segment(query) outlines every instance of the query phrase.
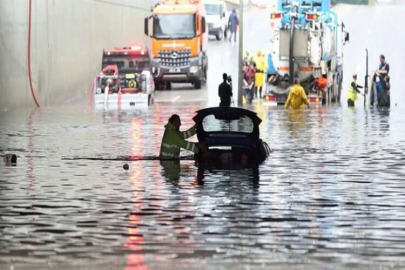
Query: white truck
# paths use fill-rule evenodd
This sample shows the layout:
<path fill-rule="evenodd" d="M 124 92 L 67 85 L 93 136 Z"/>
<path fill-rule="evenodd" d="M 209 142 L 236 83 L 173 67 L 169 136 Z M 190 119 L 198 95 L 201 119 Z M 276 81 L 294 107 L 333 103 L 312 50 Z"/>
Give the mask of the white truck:
<path fill-rule="evenodd" d="M 274 27 L 273 47 L 268 59 L 268 79 L 270 79 L 266 85 L 264 100 L 284 104 L 295 78 L 299 78 L 309 98 L 310 102 L 326 104 L 340 101 L 343 77 L 343 46 L 349 39 L 349 34 L 344 31 L 344 25 L 340 17 L 330 6 L 330 0 L 301 0 L 297 1 L 285 0 L 279 0 L 277 10 L 271 14 L 271 20 Z M 320 77 L 327 80 L 327 86 L 321 89 L 317 82 Z"/>
<path fill-rule="evenodd" d="M 225 1 L 215 0 L 204 0 L 203 3 L 205 7 L 206 13 L 206 20 L 208 24 L 209 31 L 209 35 L 214 35 L 217 40 L 221 40 L 227 37 L 228 27 L 229 13 L 227 10 Z"/>

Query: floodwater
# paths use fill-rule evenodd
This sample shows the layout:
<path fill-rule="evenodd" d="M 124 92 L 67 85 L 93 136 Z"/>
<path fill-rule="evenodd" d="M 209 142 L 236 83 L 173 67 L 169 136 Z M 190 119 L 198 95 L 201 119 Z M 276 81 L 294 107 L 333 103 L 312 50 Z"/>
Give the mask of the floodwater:
<path fill-rule="evenodd" d="M 0 112 L 0 154 L 15 153 L 19 158 L 16 166 L 0 165 L 0 269 L 42 269 L 50 267 L 63 269 L 271 269 L 376 269 L 405 267 L 405 124 L 402 110 L 395 106 L 389 111 L 365 111 L 361 103 L 354 109 L 337 106 L 322 106 L 304 111 L 286 111 L 282 108 L 269 107 L 258 104 L 248 108 L 257 111 L 262 120 L 261 137 L 274 149 L 269 158 L 257 168 L 242 169 L 232 168 L 205 170 L 190 160 L 165 164 L 155 160 L 135 161 L 113 160 L 130 156 L 152 156 L 158 153 L 164 124 L 172 113 L 180 113 L 184 129 L 191 126 L 194 112 L 204 106 L 200 104 L 182 104 L 178 106 L 162 103 L 149 108 L 126 110 L 92 109 L 82 106 L 37 109 L 30 112 Z M 109 160 L 88 160 L 83 158 L 113 159 Z M 122 169 L 125 163 L 129 163 L 129 170 Z"/>

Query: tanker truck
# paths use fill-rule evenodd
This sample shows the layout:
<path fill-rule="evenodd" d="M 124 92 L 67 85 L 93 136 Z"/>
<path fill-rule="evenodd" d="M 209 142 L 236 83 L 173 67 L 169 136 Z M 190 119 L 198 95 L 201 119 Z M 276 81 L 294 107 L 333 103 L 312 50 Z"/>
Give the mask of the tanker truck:
<path fill-rule="evenodd" d="M 299 79 L 306 92 L 311 103 L 318 103 L 327 104 L 340 101 L 343 77 L 343 45 L 349 41 L 349 34 L 344 29 L 344 25 L 339 15 L 331 9 L 330 0 L 279 0 L 277 4 L 277 10 L 271 13 L 271 24 L 274 32 L 272 48 L 268 58 L 268 64 L 269 68 L 264 98 L 267 101 L 284 104 L 295 79 Z M 323 86 L 317 83 L 322 80 Z"/>

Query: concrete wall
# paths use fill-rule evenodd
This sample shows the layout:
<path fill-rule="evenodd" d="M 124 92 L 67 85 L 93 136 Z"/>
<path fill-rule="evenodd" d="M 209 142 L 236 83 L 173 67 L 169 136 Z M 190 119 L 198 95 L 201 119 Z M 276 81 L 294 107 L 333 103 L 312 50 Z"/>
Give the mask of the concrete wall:
<path fill-rule="evenodd" d="M 86 99 L 91 84 L 94 77 L 101 70 L 101 58 L 103 48 L 136 44 L 146 45 L 147 40 L 143 33 L 143 19 L 150 14 L 151 0 L 32 0 L 32 17 L 31 64 L 35 93 L 41 106 L 49 105 L 76 99 L 81 96 Z M 27 67 L 28 4 L 29 0 L 0 0 L 0 110 L 34 106 L 29 87 Z"/>

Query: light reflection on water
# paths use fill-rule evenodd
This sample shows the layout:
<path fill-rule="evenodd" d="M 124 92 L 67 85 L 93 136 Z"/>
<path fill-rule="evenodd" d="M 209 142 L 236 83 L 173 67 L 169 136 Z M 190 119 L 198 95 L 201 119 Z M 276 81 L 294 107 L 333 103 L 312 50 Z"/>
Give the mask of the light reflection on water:
<path fill-rule="evenodd" d="M 401 110 L 365 112 L 363 108 L 319 107 L 306 111 L 291 111 L 258 105 L 252 107 L 262 119 L 261 136 L 274 150 L 269 159 L 257 168 L 204 168 L 189 160 L 178 162 L 162 162 L 151 160 L 129 162 L 130 170 L 122 170 L 123 161 L 95 160 L 64 160 L 63 157 L 87 157 L 114 158 L 124 156 L 149 156 L 158 154 L 163 127 L 172 113 L 180 113 L 184 130 L 192 125 L 193 112 L 199 109 L 198 103 L 174 108 L 160 103 L 149 109 L 137 110 L 92 110 L 85 108 L 44 109 L 18 113 L 4 112 L 0 114 L 0 154 L 15 153 L 19 156 L 17 167 L 0 166 L 0 264 L 62 262 L 88 263 L 95 260 L 112 262 L 121 269 L 176 268 L 188 268 L 195 264 L 205 268 L 219 267 L 221 264 L 237 268 L 244 264 L 257 267 L 263 264 L 292 263 L 320 264 L 327 262 L 340 266 L 347 265 L 404 264 L 405 244 L 404 138 L 405 128 Z"/>

